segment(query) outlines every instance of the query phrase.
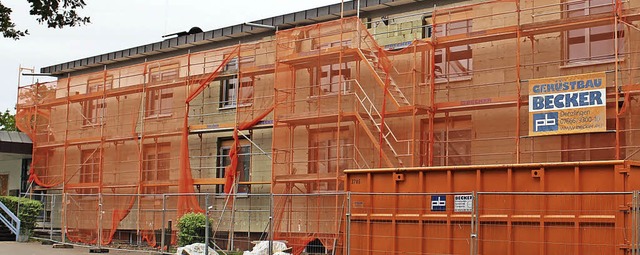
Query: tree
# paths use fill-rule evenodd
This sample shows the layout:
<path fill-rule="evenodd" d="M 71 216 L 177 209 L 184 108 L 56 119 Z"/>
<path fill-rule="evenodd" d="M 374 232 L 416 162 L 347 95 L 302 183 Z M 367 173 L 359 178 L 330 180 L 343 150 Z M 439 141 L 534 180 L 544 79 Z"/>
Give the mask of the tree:
<path fill-rule="evenodd" d="M 83 25 L 90 23 L 90 18 L 81 16 L 75 10 L 84 8 L 87 4 L 82 0 L 27 0 L 30 4 L 30 9 L 29 14 L 37 17 L 36 20 L 41 24 L 45 24 L 50 28 L 58 28 L 71 27 Z M 29 34 L 27 30 L 16 30 L 16 24 L 12 22 L 10 15 L 12 13 L 12 9 L 5 6 L 0 1 L 0 30 L 5 38 L 10 38 L 17 40 Z"/>
<path fill-rule="evenodd" d="M 17 131 L 16 127 L 15 116 L 15 115 L 10 113 L 9 109 L 7 109 L 4 113 L 0 114 L 0 130 L 7 131 Z"/>

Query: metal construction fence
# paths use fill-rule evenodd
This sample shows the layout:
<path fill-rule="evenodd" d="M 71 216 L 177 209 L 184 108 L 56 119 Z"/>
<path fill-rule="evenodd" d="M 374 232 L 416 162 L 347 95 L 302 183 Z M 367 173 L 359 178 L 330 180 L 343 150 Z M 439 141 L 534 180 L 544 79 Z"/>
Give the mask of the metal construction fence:
<path fill-rule="evenodd" d="M 439 193 L 356 193 L 352 192 L 305 194 L 240 194 L 232 196 L 221 194 L 195 194 L 208 217 L 211 226 L 197 236 L 209 238 L 211 246 L 220 251 L 237 251 L 250 250 L 259 241 L 286 241 L 292 253 L 355 254 L 638 254 L 640 241 L 640 192 L 495 192 Z M 178 216 L 175 203 L 182 194 L 163 194 L 159 200 L 145 195 L 130 195 L 98 194 L 93 195 L 47 194 L 26 194 L 25 196 L 42 201 L 45 207 L 34 232 L 34 237 L 58 242 L 74 243 L 78 240 L 97 240 L 89 245 L 101 248 L 114 248 L 130 250 L 144 250 L 162 253 L 175 253 L 178 230 Z M 116 226 L 111 222 L 118 213 L 104 210 L 106 204 L 124 199 L 134 198 L 129 212 Z M 78 210 L 95 211 L 94 218 L 78 218 L 73 215 Z M 153 201 L 154 207 L 140 205 L 148 201 Z M 111 239 L 111 243 L 98 242 Z"/>

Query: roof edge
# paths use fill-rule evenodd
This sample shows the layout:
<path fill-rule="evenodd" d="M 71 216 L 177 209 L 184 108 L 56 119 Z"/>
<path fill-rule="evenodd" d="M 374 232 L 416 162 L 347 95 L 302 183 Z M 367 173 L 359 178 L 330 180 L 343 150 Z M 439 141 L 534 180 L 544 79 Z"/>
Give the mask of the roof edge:
<path fill-rule="evenodd" d="M 48 73 L 56 75 L 88 69 L 94 67 L 121 62 L 142 57 L 194 47 L 200 45 L 240 38 L 247 36 L 268 32 L 269 29 L 244 25 L 244 23 L 207 31 L 168 39 L 162 41 L 139 46 L 71 61 L 44 67 L 40 69 L 40 73 Z M 250 23 L 274 26 L 285 29 L 301 25 L 307 25 L 340 18 L 341 7 L 341 3 L 337 3 L 330 5 L 324 6 L 252 21 Z M 352 16 L 356 15 L 357 3 L 360 3 L 360 11 L 364 12 L 383 9 L 405 4 L 423 1 L 421 0 L 363 0 L 359 1 L 354 1 L 344 2 L 344 8 L 343 12 L 344 16 Z"/>

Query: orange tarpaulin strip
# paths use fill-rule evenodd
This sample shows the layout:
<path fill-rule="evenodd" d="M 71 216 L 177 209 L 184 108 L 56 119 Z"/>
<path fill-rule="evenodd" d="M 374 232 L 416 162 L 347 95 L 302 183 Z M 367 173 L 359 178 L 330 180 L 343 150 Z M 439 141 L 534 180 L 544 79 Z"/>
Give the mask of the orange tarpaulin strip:
<path fill-rule="evenodd" d="M 267 116 L 271 112 L 275 109 L 275 104 L 274 104 L 266 110 L 251 121 L 242 123 L 234 129 L 233 137 L 234 141 L 233 145 L 230 149 L 229 155 L 231 162 L 228 166 L 225 167 L 225 181 L 224 192 L 228 194 L 231 193 L 231 188 L 237 177 L 238 154 L 239 140 L 238 135 L 239 131 L 248 129 L 254 126 Z"/>
<path fill-rule="evenodd" d="M 28 135 L 34 145 L 36 142 L 36 135 L 37 131 L 35 126 L 36 124 L 32 121 L 37 120 L 36 116 L 40 116 L 49 119 L 50 113 L 42 109 L 28 108 L 19 109 L 15 116 L 16 121 L 15 123 L 17 128 L 21 131 Z M 62 180 L 51 183 L 47 183 L 40 178 L 35 171 L 35 163 L 40 159 L 35 156 L 30 165 L 29 173 L 29 177 L 28 181 L 33 182 L 42 187 L 47 188 L 51 188 L 59 185 L 64 181 Z"/>
<path fill-rule="evenodd" d="M 206 78 L 200 82 L 200 83 L 197 89 L 192 92 L 186 100 L 187 105 L 188 104 L 203 91 L 207 85 L 217 77 L 220 71 L 229 61 L 235 57 L 234 53 L 239 50 L 240 46 L 239 45 L 234 48 L 235 49 L 225 57 L 220 65 Z"/>
<path fill-rule="evenodd" d="M 180 163 L 180 174 L 178 188 L 179 193 L 195 193 L 194 189 L 189 157 L 188 137 L 189 133 L 188 121 L 189 105 L 188 103 L 187 105 L 183 125 L 179 159 Z M 205 212 L 200 207 L 195 196 L 189 195 L 191 196 L 178 196 L 178 215 L 179 217 L 189 212 Z"/>
<path fill-rule="evenodd" d="M 33 161 L 30 166 L 28 182 L 33 182 L 42 187 L 47 188 L 51 188 L 60 185 L 62 182 L 62 180 L 52 183 L 46 183 L 40 179 L 38 175 L 35 173 L 34 166 Z"/>
<path fill-rule="evenodd" d="M 119 224 L 130 212 L 130 211 L 134 204 L 135 200 L 136 200 L 134 196 L 132 196 L 128 204 L 126 209 L 120 210 L 118 210 L 114 209 L 112 213 L 112 223 L 111 230 L 108 237 L 106 238 L 108 239 L 101 244 L 109 244 L 113 240 L 113 236 L 115 235 L 117 228 Z"/>

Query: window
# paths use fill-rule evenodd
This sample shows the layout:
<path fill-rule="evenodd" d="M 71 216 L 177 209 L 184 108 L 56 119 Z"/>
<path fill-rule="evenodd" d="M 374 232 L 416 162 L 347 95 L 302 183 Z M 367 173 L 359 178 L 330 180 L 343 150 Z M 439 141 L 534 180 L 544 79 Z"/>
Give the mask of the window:
<path fill-rule="evenodd" d="M 37 173 L 41 176 L 49 176 L 56 172 L 55 168 L 57 167 L 56 162 L 61 162 L 55 159 L 55 149 L 48 149 L 46 150 L 38 150 L 34 156 L 35 160 L 34 163 L 34 167 Z"/>
<path fill-rule="evenodd" d="M 350 91 L 350 88 L 346 87 L 348 82 L 344 82 L 350 79 L 350 69 L 346 63 L 339 64 L 334 64 L 322 66 L 315 70 L 316 74 L 314 80 L 311 84 L 314 84 L 310 87 L 312 96 L 317 96 L 335 94 L 339 93 L 341 89 L 346 91 Z M 341 84 L 345 84 L 342 87 Z"/>
<path fill-rule="evenodd" d="M 148 194 L 158 194 L 167 193 L 169 190 L 170 178 L 171 148 L 170 143 L 156 143 L 145 145 L 143 149 L 143 170 L 142 174 L 143 182 L 143 193 Z"/>
<path fill-rule="evenodd" d="M 340 92 L 340 90 L 347 91 L 352 91 L 349 87 L 349 83 L 345 82 L 345 81 L 350 79 L 351 73 L 350 74 L 351 69 L 347 63 L 341 63 L 337 64 L 330 64 L 321 66 L 313 70 L 313 74 L 311 77 L 310 96 L 318 96 L 336 94 Z M 351 40 L 346 40 L 342 41 L 337 41 L 319 44 L 314 44 L 314 49 L 319 50 L 328 49 L 341 46 L 344 47 L 349 47 L 351 44 Z"/>
<path fill-rule="evenodd" d="M 470 45 L 461 45 L 459 46 L 454 46 L 442 49 L 435 49 L 435 78 L 442 81 L 460 78 L 470 78 L 473 67 L 472 50 Z M 472 28 L 472 20 L 463 20 L 442 24 L 436 26 L 436 36 L 448 36 L 471 33 Z"/>
<path fill-rule="evenodd" d="M 433 27 L 431 24 L 432 18 L 432 16 L 424 16 L 422 19 L 422 38 L 430 38 L 432 37 Z"/>
<path fill-rule="evenodd" d="M 171 88 L 167 88 L 163 89 L 155 89 L 148 91 L 147 96 L 147 117 L 159 117 L 169 115 L 172 113 L 173 89 Z"/>
<path fill-rule="evenodd" d="M 220 108 L 234 108 L 237 106 L 247 106 L 252 103 L 254 87 L 254 76 L 242 77 L 240 79 L 240 85 L 238 89 L 238 71 L 237 58 L 235 58 L 230 60 L 224 68 L 224 72 L 229 73 L 233 73 L 235 74 L 221 81 L 221 99 Z M 253 57 L 243 57 L 240 64 L 244 66 L 247 65 L 253 65 L 255 62 Z"/>
<path fill-rule="evenodd" d="M 147 92 L 146 117 L 160 117 L 169 115 L 172 113 L 173 93 L 173 88 L 150 88 Z M 150 74 L 149 79 L 151 85 L 166 81 L 175 81 L 178 77 L 179 65 L 177 64 L 157 67 L 149 69 Z"/>
<path fill-rule="evenodd" d="M 239 89 L 236 88 L 238 79 L 236 77 L 222 80 L 221 93 L 221 108 L 235 108 L 237 105 L 242 106 L 247 106 L 251 104 L 253 97 L 253 93 L 254 77 L 242 77 Z"/>
<path fill-rule="evenodd" d="M 83 125 L 94 125 L 103 124 L 106 112 L 106 98 L 100 98 L 98 99 L 91 99 L 84 102 L 82 106 L 83 121 Z M 113 81 L 113 77 L 109 77 L 105 80 L 104 78 L 99 78 L 91 79 L 87 81 L 87 94 L 102 92 L 105 90 L 111 89 Z"/>
<path fill-rule="evenodd" d="M 349 139 L 350 136 L 348 130 L 340 131 L 340 138 L 336 129 L 321 129 L 311 131 L 309 139 L 309 174 L 317 174 L 319 178 L 336 177 L 336 170 L 341 172 L 349 167 L 348 163 L 352 158 L 351 154 L 352 144 Z M 335 191 L 344 188 L 337 186 L 338 180 L 330 180 L 328 181 L 320 181 L 312 184 L 311 191 Z"/>
<path fill-rule="evenodd" d="M 606 61 L 614 58 L 615 50 L 615 33 L 614 24 L 587 28 L 582 28 L 568 31 L 565 36 L 566 40 L 566 58 L 568 63 L 587 63 L 595 61 Z M 612 13 L 614 6 L 612 0 L 583 0 L 581 1 L 571 1 L 565 5 L 568 17 L 579 17 L 604 13 Z M 619 54 L 623 51 L 624 44 L 622 40 L 624 36 L 623 26 L 621 23 L 618 28 L 618 38 Z"/>
<path fill-rule="evenodd" d="M 434 120 L 434 132 L 433 155 L 433 166 L 446 166 L 467 165 L 471 165 L 471 140 L 472 136 L 471 125 L 471 118 L 468 116 L 460 116 Z M 423 154 L 423 161 L 422 165 L 428 165 L 429 150 L 428 143 L 429 133 L 428 122 L 423 122 L 423 135 L 425 143 L 422 150 Z"/>
<path fill-rule="evenodd" d="M 81 153 L 80 181 L 80 183 L 89 184 L 95 184 L 96 187 L 98 186 L 99 180 L 101 157 L 101 149 L 91 149 L 89 150 L 82 150 Z M 82 188 L 83 189 L 78 189 L 78 193 L 85 194 L 94 194 L 98 193 L 98 188 Z"/>
<path fill-rule="evenodd" d="M 237 168 L 238 178 L 238 182 L 245 182 L 250 181 L 251 157 L 251 146 L 247 140 L 241 139 L 238 154 L 238 163 Z M 219 141 L 218 158 L 216 176 L 218 178 L 225 178 L 226 167 L 231 164 L 231 159 L 229 155 L 230 150 L 233 145 L 234 140 L 225 140 L 220 142 Z M 244 184 L 239 184 L 237 190 L 237 194 L 246 194 L 250 193 L 250 185 Z M 216 185 L 216 193 L 224 193 L 224 185 Z"/>
<path fill-rule="evenodd" d="M 314 41 L 314 50 L 321 49 L 319 50 L 328 49 L 341 46 L 344 47 L 350 47 L 351 45 L 351 40 L 344 40 L 340 41 L 336 41 L 324 43 L 317 43 L 317 41 Z"/>
<path fill-rule="evenodd" d="M 149 80 L 151 84 L 156 84 L 162 82 L 174 82 L 179 76 L 179 64 L 170 64 L 153 67 L 149 69 Z"/>
<path fill-rule="evenodd" d="M 562 136 L 562 161 L 566 162 L 583 161 L 606 160 L 615 160 L 615 150 L 616 136 L 615 132 L 605 132 L 603 133 L 591 133 L 566 135 Z M 615 118 L 607 119 L 607 130 L 615 130 Z M 620 138 L 621 147 L 625 147 L 625 135 L 621 135 Z M 621 158 L 625 158 L 625 150 L 621 149 Z M 621 121 L 621 130 L 624 130 L 624 121 Z"/>

